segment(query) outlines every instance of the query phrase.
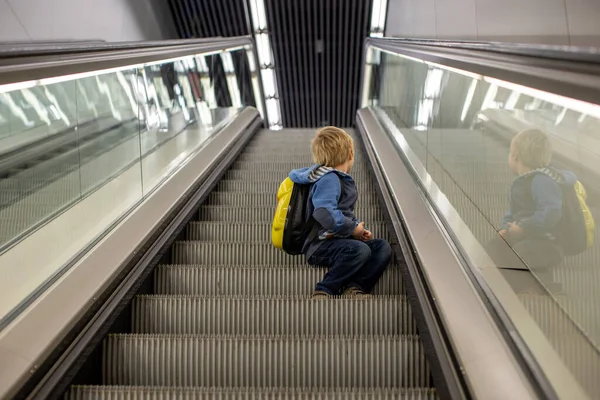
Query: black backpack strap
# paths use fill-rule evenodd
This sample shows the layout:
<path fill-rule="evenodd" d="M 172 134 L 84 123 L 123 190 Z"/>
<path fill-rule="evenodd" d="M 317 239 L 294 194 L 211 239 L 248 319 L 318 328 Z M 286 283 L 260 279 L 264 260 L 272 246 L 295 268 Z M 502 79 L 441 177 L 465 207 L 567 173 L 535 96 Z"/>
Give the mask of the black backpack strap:
<path fill-rule="evenodd" d="M 311 228 L 308 238 L 309 242 L 311 242 L 317 237 L 319 229 L 320 229 L 320 224 L 311 216 L 308 224 Z M 340 185 L 341 190 L 339 199 L 338 200 L 338 205 L 344 194 L 344 187 L 343 178 L 336 172 L 334 172 L 339 179 Z"/>

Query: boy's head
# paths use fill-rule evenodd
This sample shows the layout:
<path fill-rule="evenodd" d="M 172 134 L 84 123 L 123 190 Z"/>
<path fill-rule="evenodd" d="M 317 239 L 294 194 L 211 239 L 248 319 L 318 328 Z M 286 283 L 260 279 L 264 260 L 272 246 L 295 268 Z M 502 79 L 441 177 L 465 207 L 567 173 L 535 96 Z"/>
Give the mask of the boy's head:
<path fill-rule="evenodd" d="M 519 175 L 538 168 L 546 167 L 550 164 L 552 156 L 552 146 L 546 134 L 538 129 L 529 129 L 519 133 L 512 139 L 510 148 L 509 159 L 509 166 L 512 172 Z"/>
<path fill-rule="evenodd" d="M 354 143 L 352 138 L 342 129 L 332 126 L 326 126 L 317 130 L 316 135 L 312 142 L 311 149 L 314 162 L 321 165 L 337 169 L 344 172 L 349 173 L 353 165 L 354 159 Z"/>

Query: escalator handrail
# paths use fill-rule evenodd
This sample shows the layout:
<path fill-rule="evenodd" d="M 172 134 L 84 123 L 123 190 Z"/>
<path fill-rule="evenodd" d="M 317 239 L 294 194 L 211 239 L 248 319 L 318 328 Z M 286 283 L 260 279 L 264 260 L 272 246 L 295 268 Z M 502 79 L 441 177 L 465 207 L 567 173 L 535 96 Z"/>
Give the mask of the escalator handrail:
<path fill-rule="evenodd" d="M 67 44 L 59 44 L 55 46 L 36 46 L 21 48 L 12 47 L 4 48 L 0 47 L 0 85 L 16 83 L 68 75 L 87 73 L 100 70 L 112 69 L 194 55 L 229 50 L 246 47 L 254 47 L 254 41 L 249 35 L 239 37 L 149 42 L 101 43 L 96 42 Z"/>
<path fill-rule="evenodd" d="M 385 37 L 383 38 L 368 38 L 368 41 L 376 43 L 380 42 L 442 47 L 469 50 L 475 50 L 485 52 L 490 52 L 554 59 L 559 59 L 567 61 L 580 61 L 596 63 L 600 62 L 600 48 L 547 44 L 517 43 L 486 41 L 453 40 Z"/>
<path fill-rule="evenodd" d="M 367 38 L 364 43 L 366 56 L 369 49 L 373 48 L 391 53 L 415 58 L 427 62 L 517 84 L 583 101 L 598 103 L 600 99 L 598 95 L 600 88 L 600 52 L 581 48 L 571 49 L 561 46 L 546 46 L 518 45 L 478 42 L 453 42 L 399 39 L 389 38 Z"/>

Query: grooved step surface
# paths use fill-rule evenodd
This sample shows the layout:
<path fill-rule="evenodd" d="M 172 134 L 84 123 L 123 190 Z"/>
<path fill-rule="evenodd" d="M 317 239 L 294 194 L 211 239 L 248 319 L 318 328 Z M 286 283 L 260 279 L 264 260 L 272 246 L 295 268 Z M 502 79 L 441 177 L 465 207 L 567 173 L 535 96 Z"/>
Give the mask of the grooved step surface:
<path fill-rule="evenodd" d="M 199 295 L 308 295 L 313 291 L 315 283 L 321 279 L 327 269 L 305 266 L 282 267 L 277 265 L 243 266 L 189 265 L 162 265 L 155 270 L 154 283 L 154 291 L 158 294 Z M 401 272 L 399 267 L 389 266 L 374 289 L 373 294 L 380 295 L 405 295 Z"/>
<path fill-rule="evenodd" d="M 251 170 L 245 168 L 241 169 L 231 169 L 225 174 L 224 179 L 231 180 L 254 180 L 277 183 L 278 184 L 286 178 L 290 171 L 284 170 Z M 351 174 L 353 177 L 359 184 L 363 181 L 370 178 L 368 172 L 364 169 L 357 171 L 354 168 Z"/>
<path fill-rule="evenodd" d="M 435 389 L 394 389 L 390 390 L 374 389 L 349 389 L 345 388 L 333 389 L 296 389 L 264 388 L 241 388 L 229 389 L 207 388 L 177 388 L 145 387 L 135 386 L 131 387 L 91 386 L 78 386 L 73 388 L 65 400 L 437 400 Z"/>
<path fill-rule="evenodd" d="M 241 169 L 249 171 L 278 171 L 284 174 L 284 178 L 290 170 L 310 166 L 303 162 L 279 162 L 257 161 L 237 161 L 233 163 L 232 169 Z M 357 173 L 365 173 L 367 168 L 365 165 L 355 164 L 352 171 L 353 175 Z"/>
<path fill-rule="evenodd" d="M 382 296 L 370 300 L 344 297 L 328 300 L 314 300 L 307 296 L 238 296 L 234 297 L 164 296 L 139 296 L 134 300 L 132 322 L 135 333 L 149 333 L 231 335 L 345 335 L 349 336 L 368 335 L 388 335 L 416 334 L 416 328 L 405 297 L 397 296 Z"/>
<path fill-rule="evenodd" d="M 240 224 L 240 223 L 195 221 L 188 224 L 186 231 L 188 239 L 194 241 L 209 241 L 232 242 L 259 242 L 271 243 L 271 223 L 263 222 Z M 373 232 L 374 237 L 388 239 L 390 238 L 386 224 L 382 222 L 372 222 L 366 227 Z"/>
<path fill-rule="evenodd" d="M 216 191 L 210 194 L 206 204 L 212 206 L 225 206 L 248 207 L 266 207 L 271 208 L 277 204 L 272 192 L 262 193 L 222 192 Z M 357 204 L 358 207 L 375 207 L 379 205 L 379 200 L 375 194 L 370 192 L 365 191 L 360 193 L 358 197 Z"/>
<path fill-rule="evenodd" d="M 277 182 L 257 181 L 233 180 L 221 180 L 217 186 L 217 191 L 232 192 L 254 193 L 258 192 L 263 193 L 271 193 L 275 197 L 281 181 Z M 358 189 L 373 192 L 375 189 L 375 183 L 370 181 L 365 181 L 357 184 Z M 285 176 L 284 176 L 281 180 L 285 179 Z"/>
<path fill-rule="evenodd" d="M 275 212 L 275 206 L 269 207 L 243 207 L 245 208 L 230 206 L 202 206 L 199 211 L 198 218 L 202 221 L 215 221 L 242 222 L 246 223 L 251 222 L 264 222 L 271 223 Z M 361 221 L 365 221 L 365 226 L 368 227 L 370 223 L 384 221 L 384 215 L 382 211 L 379 207 L 359 207 L 355 210 L 355 214 Z"/>
<path fill-rule="evenodd" d="M 194 386 L 217 387 L 263 387 L 328 388 L 342 387 L 365 388 L 373 387 L 384 388 L 421 387 L 430 385 L 428 368 L 423 356 L 422 346 L 417 336 L 347 338 L 343 337 L 252 337 L 248 336 L 228 337 L 160 335 L 110 335 L 104 346 L 104 359 L 111 362 L 104 362 L 104 383 L 111 385 Z"/>

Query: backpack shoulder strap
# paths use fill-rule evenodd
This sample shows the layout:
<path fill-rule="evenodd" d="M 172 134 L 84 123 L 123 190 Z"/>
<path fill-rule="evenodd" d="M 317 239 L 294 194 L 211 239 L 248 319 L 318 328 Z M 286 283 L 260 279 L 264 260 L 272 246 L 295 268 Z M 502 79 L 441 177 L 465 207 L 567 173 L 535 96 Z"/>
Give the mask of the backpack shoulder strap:
<path fill-rule="evenodd" d="M 344 194 L 345 190 L 344 189 L 344 184 L 342 176 L 336 172 L 335 172 L 339 180 L 340 184 L 340 196 L 338 202 L 339 202 Z"/>
<path fill-rule="evenodd" d="M 311 216 L 309 220 L 310 228 L 311 228 L 308 236 L 308 240 L 312 242 L 316 237 L 318 233 L 319 227 L 320 229 L 320 224 Z M 336 172 L 335 171 L 336 177 L 337 175 L 340 183 L 340 191 L 341 189 L 340 196 L 338 202 L 339 203 L 344 193 L 344 184 L 342 176 Z"/>

